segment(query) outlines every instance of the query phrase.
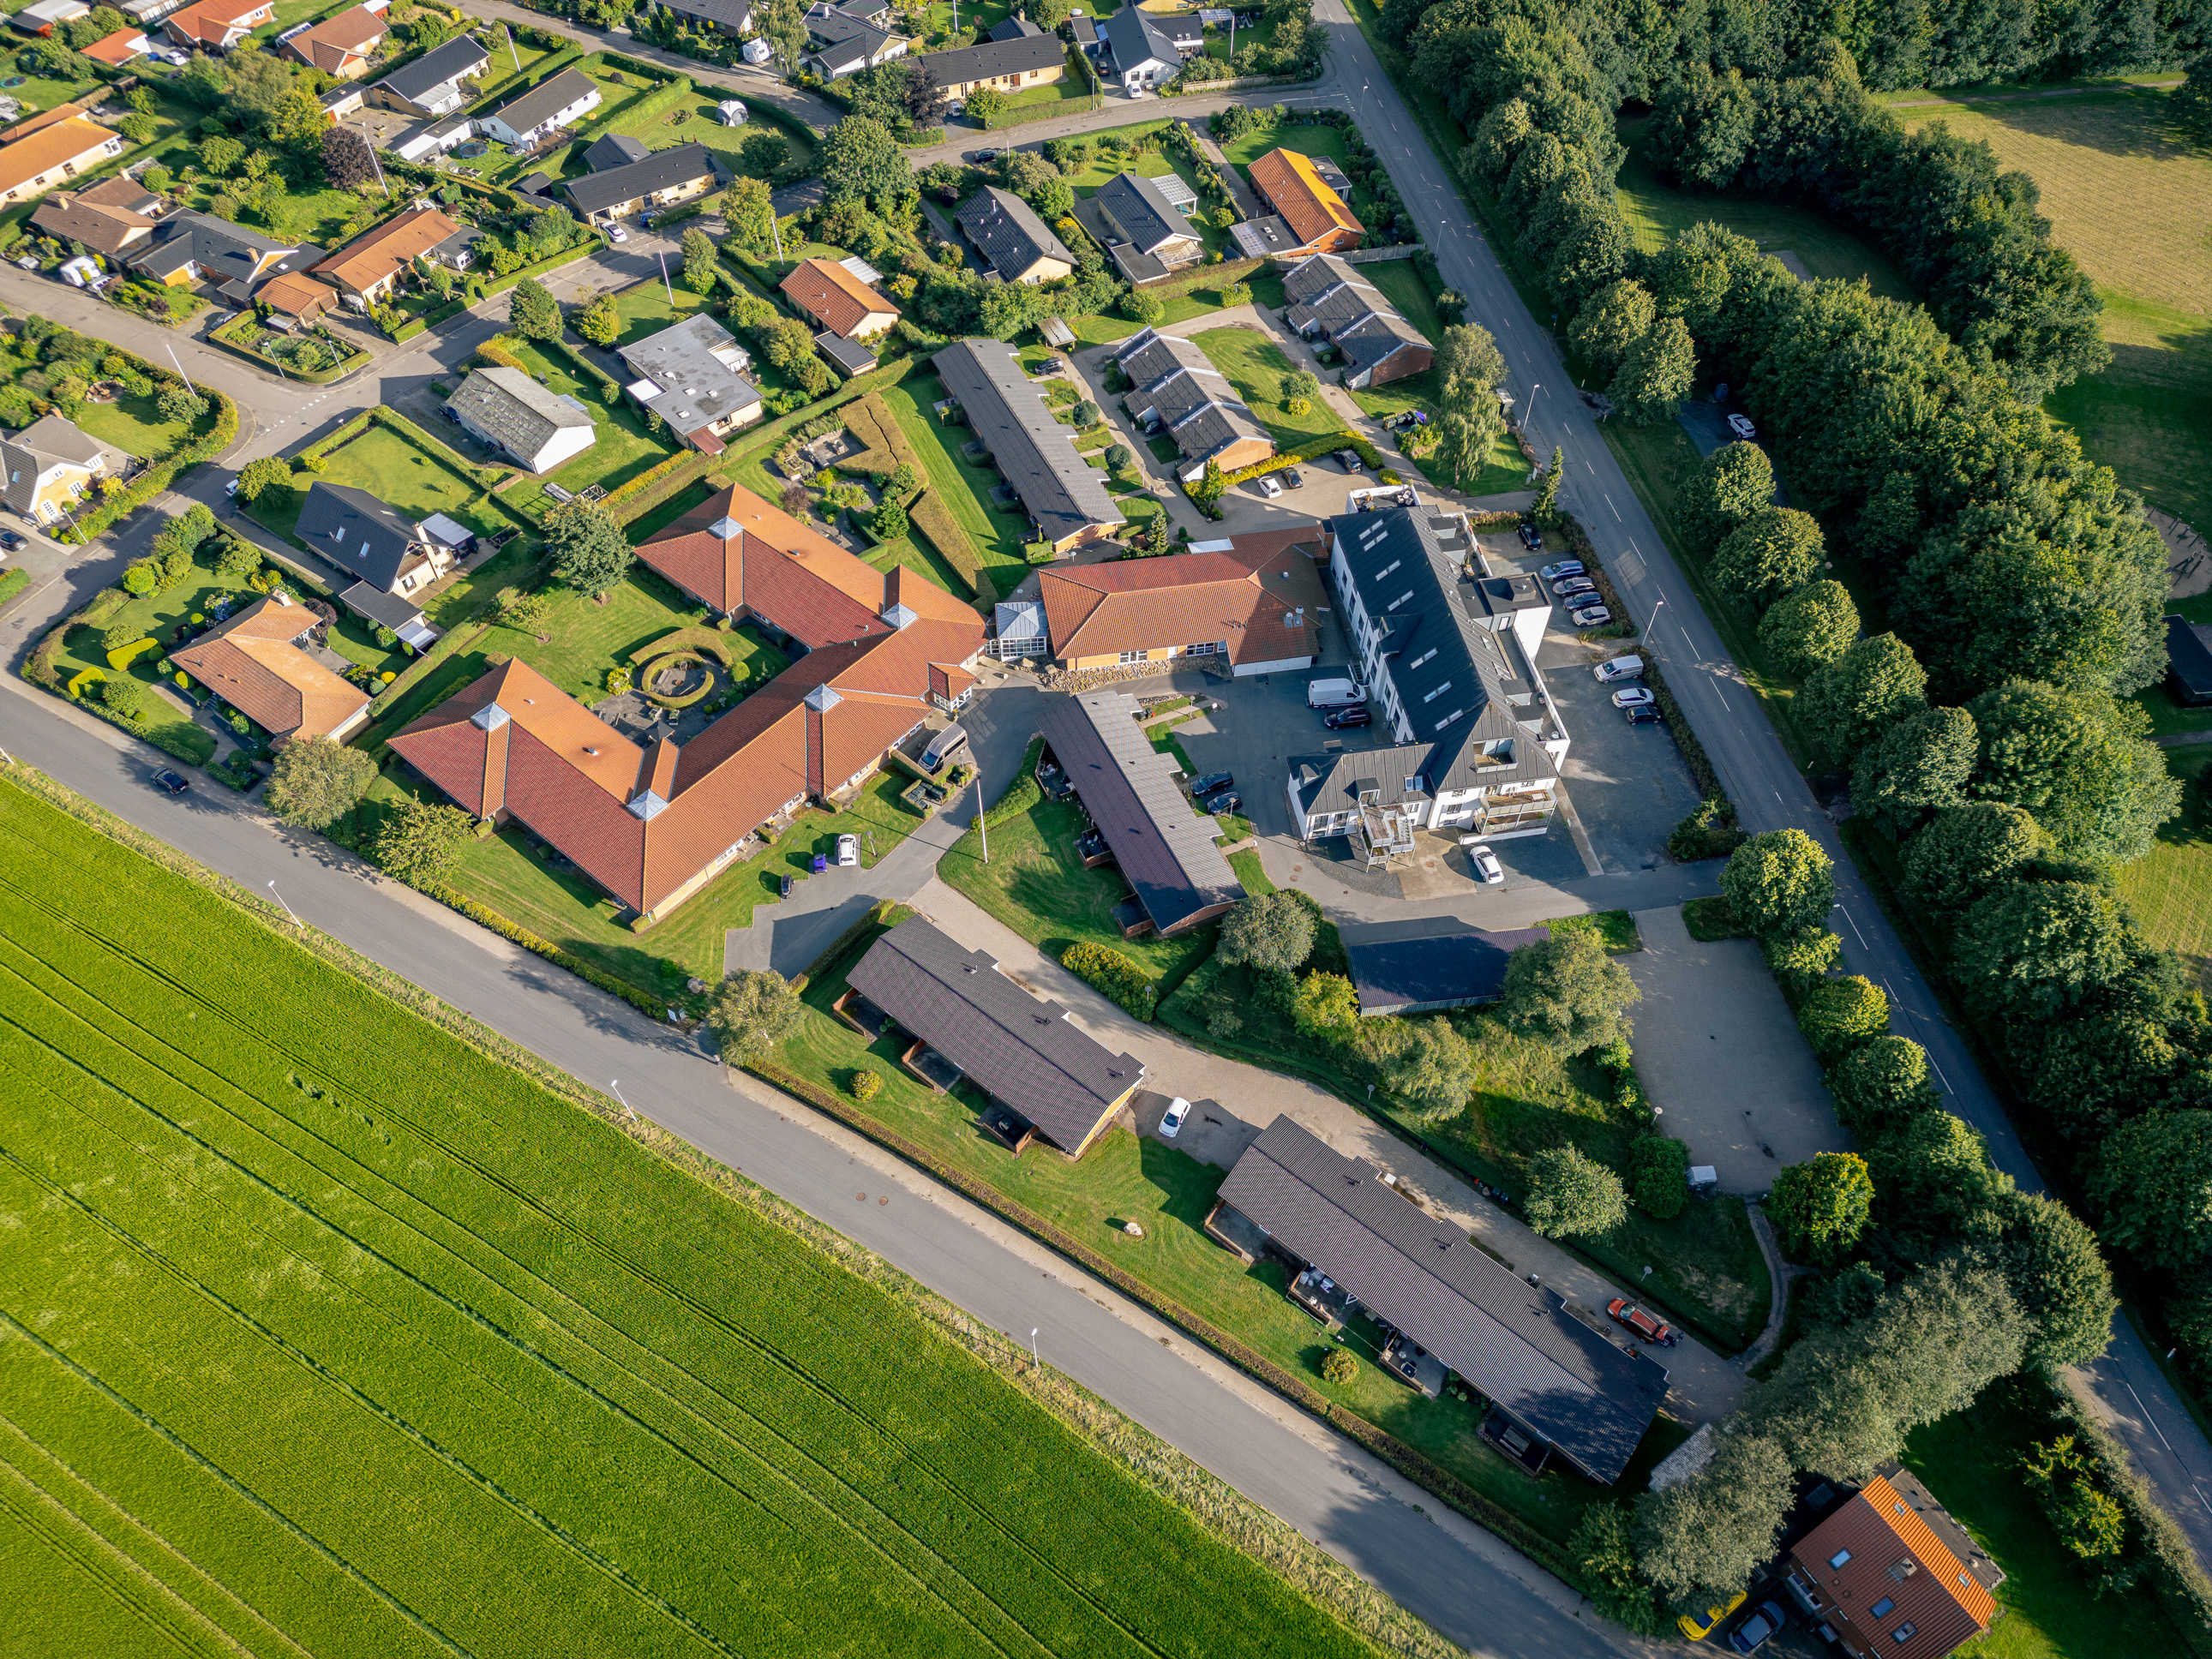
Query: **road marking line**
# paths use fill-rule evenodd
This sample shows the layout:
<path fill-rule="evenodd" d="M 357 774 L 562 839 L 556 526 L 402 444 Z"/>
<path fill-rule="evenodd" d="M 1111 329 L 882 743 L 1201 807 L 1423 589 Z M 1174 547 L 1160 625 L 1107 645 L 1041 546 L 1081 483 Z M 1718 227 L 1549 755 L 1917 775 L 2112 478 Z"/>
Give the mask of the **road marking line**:
<path fill-rule="evenodd" d="M 1847 908 L 1840 904 L 1835 908 L 1844 915 L 1848 923 L 1852 927 L 1855 936 L 1856 936 L 1863 949 L 1869 949 L 1865 939 Z"/>
<path fill-rule="evenodd" d="M 1617 521 L 1626 523 L 1618 511 L 1617 506 L 1612 501 L 1609 493 L 1602 492 L 1609 507 L 1613 511 Z"/>
<path fill-rule="evenodd" d="M 2150 1425 L 2170 1455 L 2177 1455 L 2172 1446 L 2133 1385 L 2124 1378 L 2123 1382 L 2144 1418 Z"/>

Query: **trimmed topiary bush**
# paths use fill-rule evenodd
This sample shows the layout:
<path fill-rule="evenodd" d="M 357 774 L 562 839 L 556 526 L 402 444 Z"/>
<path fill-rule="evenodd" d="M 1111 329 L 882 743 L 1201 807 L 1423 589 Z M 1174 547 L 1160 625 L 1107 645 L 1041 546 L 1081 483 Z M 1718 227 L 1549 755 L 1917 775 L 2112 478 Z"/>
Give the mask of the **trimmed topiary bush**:
<path fill-rule="evenodd" d="M 1358 1378 L 1359 1367 L 1356 1357 L 1344 1347 L 1332 1347 L 1323 1358 L 1321 1368 L 1322 1375 L 1326 1381 L 1340 1388 L 1348 1386 Z"/>

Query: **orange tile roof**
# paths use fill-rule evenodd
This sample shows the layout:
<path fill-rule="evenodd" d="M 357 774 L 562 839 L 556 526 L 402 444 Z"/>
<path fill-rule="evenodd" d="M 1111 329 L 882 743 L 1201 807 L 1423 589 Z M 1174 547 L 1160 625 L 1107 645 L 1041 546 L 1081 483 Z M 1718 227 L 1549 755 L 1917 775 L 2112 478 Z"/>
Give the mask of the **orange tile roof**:
<path fill-rule="evenodd" d="M 269 281 L 253 295 L 254 299 L 290 316 L 310 319 L 331 309 L 338 298 L 336 290 L 301 272 L 283 272 Z"/>
<path fill-rule="evenodd" d="M 1223 641 L 1231 663 L 1273 661 L 1314 653 L 1318 590 L 1310 559 L 1291 564 L 1289 577 L 1260 569 L 1264 551 L 1248 558 L 1230 551 L 1206 551 L 1041 571 L 1040 589 L 1054 655 L 1065 661 Z"/>
<path fill-rule="evenodd" d="M 898 316 L 898 308 L 863 283 L 840 263 L 811 257 L 799 264 L 781 284 L 781 292 L 830 331 L 847 338 L 871 314 Z"/>
<path fill-rule="evenodd" d="M 520 661 L 500 665 L 392 738 L 392 750 L 477 816 L 507 811 L 560 850 L 625 904 L 650 912 L 702 873 L 756 827 L 802 796 L 825 793 L 880 763 L 884 750 L 924 719 L 932 687 L 959 674 L 982 643 L 983 628 L 973 610 L 908 574 L 886 577 L 748 492 L 732 489 L 671 526 L 639 550 L 642 560 L 714 605 L 756 613 L 813 648 L 688 744 L 641 750 Z M 878 613 L 902 603 L 913 616 L 897 629 Z M 730 535 L 713 533 L 727 519 Z"/>
<path fill-rule="evenodd" d="M 348 58 L 366 58 L 388 32 L 385 18 L 365 5 L 356 5 L 321 22 L 284 43 L 283 51 L 317 69 L 333 75 L 341 72 Z"/>
<path fill-rule="evenodd" d="M 186 7 L 161 20 L 163 26 L 190 40 L 221 45 L 231 31 L 256 26 L 255 15 L 271 10 L 270 0 L 199 0 L 199 3 Z"/>
<path fill-rule="evenodd" d="M 111 65 L 119 66 L 146 52 L 147 36 L 143 29 L 127 27 L 117 30 L 82 49 L 85 56 Z"/>
<path fill-rule="evenodd" d="M 266 598 L 172 653 L 173 663 L 278 738 L 325 736 L 355 717 L 370 701 L 368 694 L 338 677 L 291 642 L 315 624 L 318 617 L 301 606 Z"/>
<path fill-rule="evenodd" d="M 1997 1613 L 1996 1599 L 1885 1477 L 1877 1475 L 1791 1549 L 1798 1572 L 1811 1580 L 1820 1600 L 1843 1617 L 1864 1645 L 1874 1646 L 1900 1659 L 1938 1659 L 1990 1626 Z M 1892 1604 L 1877 1617 L 1871 1610 L 1886 1600 Z M 1911 1632 L 1900 1643 L 1896 1633 L 1909 1623 Z"/>
<path fill-rule="evenodd" d="M 0 143 L 11 143 L 64 119 L 84 113 L 82 106 L 76 102 L 66 102 L 32 116 L 21 122 L 0 130 Z"/>
<path fill-rule="evenodd" d="M 60 167 L 64 164 L 98 151 L 117 137 L 110 130 L 74 113 L 68 117 L 41 126 L 27 136 L 0 147 L 0 191 L 13 191 Z"/>
<path fill-rule="evenodd" d="M 315 271 L 354 289 L 364 291 L 393 275 L 418 256 L 460 232 L 462 227 L 434 208 L 419 208 L 408 210 L 360 237 L 313 268 Z"/>
<path fill-rule="evenodd" d="M 1280 147 L 1257 158 L 1248 167 L 1250 181 L 1290 227 L 1302 246 L 1315 246 L 1336 229 L 1358 235 L 1365 230 L 1335 191 L 1321 179 L 1307 156 Z"/>

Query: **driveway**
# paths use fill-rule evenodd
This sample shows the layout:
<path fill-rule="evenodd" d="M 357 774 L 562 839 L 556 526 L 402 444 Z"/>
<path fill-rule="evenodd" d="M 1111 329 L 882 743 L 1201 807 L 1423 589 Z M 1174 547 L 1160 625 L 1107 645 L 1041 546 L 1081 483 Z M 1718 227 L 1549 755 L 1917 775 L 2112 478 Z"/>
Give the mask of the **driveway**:
<path fill-rule="evenodd" d="M 1714 1166 L 1723 1191 L 1752 1197 L 1766 1192 L 1777 1170 L 1825 1151 L 1848 1150 L 1853 1143 L 1838 1123 L 1820 1070 L 1754 943 L 1741 939 L 1701 943 L 1691 938 L 1678 907 L 1639 911 L 1635 917 L 1645 949 L 1622 959 L 1644 998 L 1633 1012 L 1638 1073 L 1662 1116 L 1662 1128 L 1689 1146 L 1692 1164 Z"/>

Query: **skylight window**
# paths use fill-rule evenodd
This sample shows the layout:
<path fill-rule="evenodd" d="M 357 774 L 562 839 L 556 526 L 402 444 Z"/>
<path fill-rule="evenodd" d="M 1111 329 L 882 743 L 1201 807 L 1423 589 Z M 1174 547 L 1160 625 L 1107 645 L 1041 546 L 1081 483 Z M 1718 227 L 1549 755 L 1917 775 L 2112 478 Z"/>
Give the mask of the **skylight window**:
<path fill-rule="evenodd" d="M 1425 703 L 1431 702 L 1450 688 L 1452 682 L 1446 680 L 1426 694 L 1423 700 Z"/>

